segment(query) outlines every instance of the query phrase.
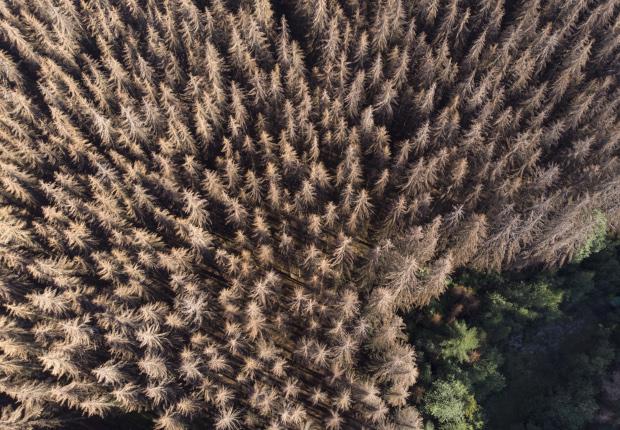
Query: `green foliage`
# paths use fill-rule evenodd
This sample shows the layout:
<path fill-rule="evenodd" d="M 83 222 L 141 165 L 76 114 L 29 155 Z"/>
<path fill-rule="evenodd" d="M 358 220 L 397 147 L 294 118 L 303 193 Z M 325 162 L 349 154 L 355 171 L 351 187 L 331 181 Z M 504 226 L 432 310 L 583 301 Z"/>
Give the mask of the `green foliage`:
<path fill-rule="evenodd" d="M 601 387 L 613 368 L 620 349 L 620 317 L 614 304 L 620 297 L 620 246 L 610 243 L 607 247 L 578 264 L 573 264 L 556 273 L 530 273 L 480 274 L 468 271 L 457 276 L 446 295 L 421 312 L 410 314 L 408 319 L 413 341 L 419 350 L 421 382 L 429 390 L 419 398 L 420 408 L 438 428 L 475 428 L 477 415 L 483 420 L 485 429 L 559 429 L 576 430 L 585 429 L 596 421 L 600 406 Z M 467 399 L 470 394 L 478 408 L 476 414 L 468 414 Z"/>
<path fill-rule="evenodd" d="M 485 310 L 481 319 L 481 326 L 496 340 L 508 338 L 513 333 L 522 330 L 533 321 L 540 319 L 551 319 L 558 314 L 563 292 L 559 290 L 553 290 L 546 281 L 520 282 L 511 284 L 506 282 L 497 285 L 497 290 L 489 291 L 483 299 L 483 306 Z"/>
<path fill-rule="evenodd" d="M 572 262 L 575 263 L 579 263 L 591 255 L 600 251 L 604 248 L 606 240 L 608 223 L 606 215 L 599 210 L 594 210 L 592 227 L 592 231 L 590 236 L 574 256 Z"/>
<path fill-rule="evenodd" d="M 436 419 L 439 425 L 437 429 L 444 430 L 471 430 L 481 428 L 481 423 L 478 418 L 479 408 L 475 398 L 469 391 L 467 387 L 460 381 L 451 379 L 453 380 L 439 380 L 434 383 L 431 390 L 427 395 L 424 409 L 428 414 Z"/>
<path fill-rule="evenodd" d="M 468 328 L 466 323 L 463 321 L 457 321 L 450 326 L 450 338 L 442 341 L 440 346 L 443 357 L 447 359 L 453 359 L 460 363 L 469 360 L 469 354 L 479 346 L 479 334 L 476 328 Z"/>
<path fill-rule="evenodd" d="M 501 367 L 505 361 L 503 355 L 493 348 L 487 346 L 485 353 L 472 367 L 467 374 L 468 379 L 471 385 L 475 387 L 476 396 L 480 399 L 485 399 L 493 393 L 501 391 L 506 385 L 506 378 L 501 372 Z"/>

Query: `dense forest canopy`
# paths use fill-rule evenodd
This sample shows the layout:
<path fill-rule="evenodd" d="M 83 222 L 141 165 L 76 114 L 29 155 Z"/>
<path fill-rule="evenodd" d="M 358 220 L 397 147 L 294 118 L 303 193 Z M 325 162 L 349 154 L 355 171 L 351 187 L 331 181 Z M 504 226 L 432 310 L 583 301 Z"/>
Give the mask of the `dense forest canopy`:
<path fill-rule="evenodd" d="M 517 430 L 534 430 L 553 429 L 576 430 L 584 429 L 611 430 L 620 427 L 620 391 L 617 384 L 620 372 L 620 244 L 617 240 L 578 264 L 574 263 L 555 273 L 532 271 L 521 273 L 486 274 L 464 271 L 454 276 L 446 293 L 423 309 L 410 312 L 406 318 L 411 340 L 416 348 L 420 375 L 411 398 L 426 416 L 426 428 L 471 430 L 483 428 Z"/>
<path fill-rule="evenodd" d="M 152 417 L 156 429 L 418 429 L 424 424 L 411 396 L 419 376 L 415 351 L 404 330 L 403 312 L 426 305 L 446 289 L 448 275 L 462 266 L 487 271 L 559 265 L 588 255 L 601 231 L 619 228 L 620 184 L 618 106 L 619 8 L 618 0 L 421 0 L 289 0 L 0 0 L 0 422 L 7 429 L 66 427 L 83 418 L 135 413 Z M 464 358 L 456 348 L 453 360 Z"/>

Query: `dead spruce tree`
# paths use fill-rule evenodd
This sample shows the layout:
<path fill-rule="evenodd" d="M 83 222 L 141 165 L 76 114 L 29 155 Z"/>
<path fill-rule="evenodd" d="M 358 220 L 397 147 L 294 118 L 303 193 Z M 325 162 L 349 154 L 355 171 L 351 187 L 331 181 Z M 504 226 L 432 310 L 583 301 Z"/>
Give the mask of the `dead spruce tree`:
<path fill-rule="evenodd" d="M 128 412 L 150 413 L 157 429 L 175 430 L 198 426 L 218 429 L 419 429 L 420 416 L 406 401 L 416 378 L 415 353 L 405 340 L 400 310 L 423 305 L 442 292 L 451 270 L 467 264 L 483 269 L 562 264 L 586 244 L 604 216 L 613 225 L 620 213 L 618 86 L 620 26 L 618 0 L 425 0 L 421 1 L 295 0 L 273 4 L 266 0 L 0 0 L 0 380 L 2 429 L 63 426 L 63 420 Z"/>

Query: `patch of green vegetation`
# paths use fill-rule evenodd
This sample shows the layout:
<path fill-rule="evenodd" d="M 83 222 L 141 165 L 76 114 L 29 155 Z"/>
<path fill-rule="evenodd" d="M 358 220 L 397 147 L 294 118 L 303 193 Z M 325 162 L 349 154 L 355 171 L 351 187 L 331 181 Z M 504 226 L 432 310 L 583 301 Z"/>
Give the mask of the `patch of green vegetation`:
<path fill-rule="evenodd" d="M 618 242 L 609 243 L 600 250 L 599 239 L 592 239 L 588 252 L 597 252 L 555 273 L 522 273 L 486 274 L 463 272 L 455 276 L 447 293 L 426 308 L 409 314 L 407 318 L 409 334 L 419 354 L 420 387 L 413 397 L 429 423 L 427 428 L 442 430 L 463 429 L 534 430 L 561 429 L 572 430 L 604 428 L 599 419 L 603 382 L 619 364 L 616 357 L 620 351 L 620 247 Z"/>
<path fill-rule="evenodd" d="M 482 428 L 482 422 L 479 415 L 479 407 L 475 398 L 463 382 L 456 379 L 452 379 L 448 380 L 440 379 L 433 384 L 431 390 L 427 393 L 424 406 L 424 410 L 438 422 L 441 429 L 458 430 L 473 430 Z"/>
<path fill-rule="evenodd" d="M 579 263 L 591 255 L 600 251 L 605 247 L 608 223 L 607 218 L 604 213 L 599 210 L 595 210 L 593 215 L 594 221 L 591 235 L 579 250 L 573 258 L 573 263 Z"/>

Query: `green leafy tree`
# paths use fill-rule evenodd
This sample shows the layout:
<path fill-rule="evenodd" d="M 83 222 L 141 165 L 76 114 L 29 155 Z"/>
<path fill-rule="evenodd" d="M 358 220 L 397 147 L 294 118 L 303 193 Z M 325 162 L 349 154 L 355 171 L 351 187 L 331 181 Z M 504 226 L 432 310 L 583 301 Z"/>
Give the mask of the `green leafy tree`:
<path fill-rule="evenodd" d="M 605 247 L 608 225 L 607 216 L 599 210 L 594 210 L 594 216 L 593 214 L 594 221 L 592 224 L 590 235 L 574 256 L 572 262 L 579 263 L 591 255 L 600 251 Z"/>
<path fill-rule="evenodd" d="M 438 424 L 438 428 L 442 430 L 471 430 L 481 428 L 481 423 L 479 415 L 479 407 L 473 395 L 461 381 L 450 379 L 452 380 L 440 380 L 436 382 L 426 396 L 424 410 L 428 414 L 436 420 Z"/>
<path fill-rule="evenodd" d="M 455 321 L 450 327 L 450 337 L 447 339 L 441 342 L 440 347 L 442 356 L 447 359 L 452 359 L 460 363 L 468 361 L 472 352 L 478 348 L 480 344 L 479 333 L 478 329 L 474 327 L 468 327 L 464 321 Z"/>

